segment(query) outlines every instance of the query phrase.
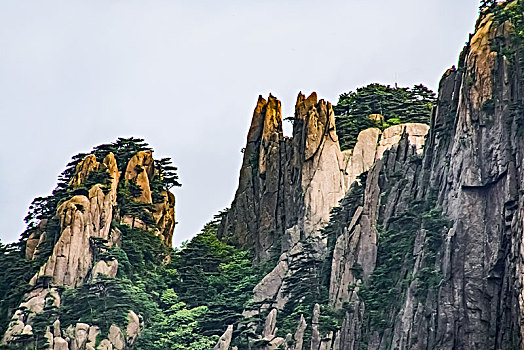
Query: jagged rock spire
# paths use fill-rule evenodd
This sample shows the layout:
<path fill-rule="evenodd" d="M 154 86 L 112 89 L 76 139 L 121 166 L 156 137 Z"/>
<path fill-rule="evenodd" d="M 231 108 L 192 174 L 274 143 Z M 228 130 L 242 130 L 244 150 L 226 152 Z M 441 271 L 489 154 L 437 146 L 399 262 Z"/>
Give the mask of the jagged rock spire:
<path fill-rule="evenodd" d="M 331 105 L 323 100 L 318 101 L 316 93 L 312 93 L 307 99 L 300 93 L 297 99 L 292 139 L 284 138 L 282 131 L 281 103 L 271 94 L 266 102 L 265 98 L 259 97 L 248 134 L 243 163 L 240 173 L 239 186 L 230 212 L 223 222 L 220 231 L 220 235 L 236 242 L 245 247 L 254 248 L 260 260 L 268 257 L 277 240 L 283 240 L 285 231 L 297 225 L 299 236 L 318 235 L 318 231 L 329 218 L 329 210 L 335 206 L 346 191 L 347 183 L 343 168 L 343 159 L 335 132 L 334 115 Z M 291 246 L 286 241 L 284 245 Z"/>

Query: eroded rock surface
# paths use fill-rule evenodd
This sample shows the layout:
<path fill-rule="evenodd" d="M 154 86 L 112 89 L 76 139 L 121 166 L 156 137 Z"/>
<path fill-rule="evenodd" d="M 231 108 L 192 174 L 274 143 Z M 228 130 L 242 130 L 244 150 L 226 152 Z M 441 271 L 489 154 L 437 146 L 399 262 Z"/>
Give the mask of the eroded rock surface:
<path fill-rule="evenodd" d="M 496 24 L 490 14 L 484 13 L 477 24 L 476 31 L 461 56 L 459 68 L 447 70 L 440 84 L 437 107 L 432 120 L 431 131 L 426 141 L 427 126 L 406 124 L 392 127 L 382 132 L 371 129 L 361 134 L 355 148 L 342 154 L 340 170 L 346 170 L 346 189 L 358 182 L 357 175 L 367 172 L 363 186 L 353 188 L 337 215 L 346 224 L 336 227 L 332 249 L 328 247 L 330 263 L 329 305 L 311 305 L 311 341 L 306 348 L 340 350 L 373 349 L 522 349 L 523 271 L 522 217 L 524 172 L 522 168 L 523 150 L 521 112 L 514 111 L 524 105 L 521 67 L 516 62 L 522 59 L 520 51 L 514 50 L 509 23 Z M 280 234 L 284 243 L 277 267 L 255 288 L 255 297 L 261 301 L 261 313 L 267 315 L 266 324 L 273 324 L 274 308 L 280 311 L 285 303 L 300 297 L 282 293 L 300 255 L 305 253 L 305 238 L 315 238 L 317 224 L 323 222 L 324 211 L 314 203 L 330 203 L 329 198 L 307 196 L 307 186 L 281 187 L 287 199 L 294 198 L 301 208 L 290 221 L 282 221 Z M 288 164 L 293 163 L 301 185 L 315 182 L 308 168 L 308 157 L 314 160 L 322 149 L 321 126 L 326 120 L 322 105 L 311 97 L 307 99 L 299 97 L 292 140 L 284 141 Z M 381 309 L 373 309 L 373 300 L 361 290 L 367 287 L 381 288 L 375 279 L 388 279 L 374 274 L 379 267 L 388 272 L 379 256 L 391 253 L 380 251 L 379 230 L 382 234 L 409 233 L 412 246 L 404 253 L 399 245 L 397 254 L 405 254 L 398 262 L 395 296 Z M 320 330 L 324 310 L 328 306 L 344 314 L 339 328 L 327 332 Z M 423 215 L 416 227 L 404 232 L 394 221 Z M 338 153 L 329 151 L 316 160 L 332 164 L 330 156 Z M 324 257 L 322 239 L 317 239 L 314 251 Z M 331 165 L 331 186 L 340 183 Z M 506 43 L 505 51 L 494 52 L 495 43 Z M 421 202 L 431 206 L 422 213 L 415 213 Z M 287 335 L 288 349 L 293 349 L 293 336 Z M 303 162 L 294 162 L 297 152 L 304 155 Z M 373 318 L 366 307 L 379 315 Z M 310 169 L 322 169 L 323 162 Z M 283 174 L 294 173 L 287 168 Z"/>
<path fill-rule="evenodd" d="M 30 282 L 32 288 L 25 296 L 18 309 L 14 312 L 8 328 L 2 339 L 3 344 L 17 346 L 20 337 L 33 337 L 33 321 L 45 308 L 60 307 L 62 288 L 75 288 L 98 280 L 103 276 L 115 279 L 118 271 L 118 261 L 114 258 L 100 259 L 99 245 L 104 244 L 108 247 L 121 244 L 121 231 L 111 225 L 113 220 L 120 220 L 125 223 L 127 217 L 120 217 L 116 209 L 119 184 L 121 178 L 116 159 L 113 153 L 109 153 L 99 162 L 94 154 L 87 156 L 79 162 L 69 184 L 74 195 L 59 205 L 54 218 L 59 224 L 59 233 L 50 255 Z M 137 314 L 130 309 L 127 325 L 112 325 L 106 338 L 97 344 L 96 338 L 100 333 L 99 326 L 79 322 L 61 330 L 59 317 L 50 319 L 45 336 L 51 349 L 83 350 L 88 349 L 112 349 L 119 350 L 130 349 L 140 334 L 142 325 Z M 175 222 L 174 217 L 175 197 L 170 191 L 163 190 L 161 194 L 163 201 L 153 204 L 150 182 L 156 174 L 152 152 L 139 152 L 131 158 L 122 177 L 123 181 L 135 183 L 142 191 L 136 200 L 143 203 L 152 204 L 152 215 L 156 226 L 143 228 L 152 229 L 165 243 L 170 245 Z M 35 260 L 41 256 L 41 249 L 47 242 L 48 220 L 43 220 L 31 233 L 26 246 L 26 258 Z M 93 184 L 91 174 L 106 174 L 107 181 Z M 120 327 L 127 326 L 125 336 Z"/>
<path fill-rule="evenodd" d="M 267 260 L 271 255 L 280 254 L 277 264 L 255 287 L 251 306 L 244 311 L 244 317 L 251 318 L 261 314 L 265 315 L 265 325 L 258 329 L 252 323 L 253 331 L 258 333 L 261 340 L 268 342 L 267 349 L 286 343 L 294 349 L 302 348 L 304 326 L 300 326 L 295 339 L 290 335 L 286 338 L 278 337 L 270 331 L 276 323 L 278 311 L 283 310 L 289 299 L 299 297 L 287 294 L 290 282 L 305 261 L 313 259 L 320 260 L 326 255 L 327 241 L 320 234 L 330 218 L 330 213 L 357 180 L 358 176 L 369 171 L 366 187 L 366 201 L 356 211 L 344 235 L 338 237 L 332 263 L 330 297 L 333 307 L 338 308 L 350 300 L 352 293 L 348 286 L 358 282 L 352 272 L 357 265 L 363 269 L 363 278 L 367 279 L 374 268 L 376 257 L 376 228 L 380 195 L 379 177 L 385 167 L 390 172 L 406 172 L 412 184 L 419 178 L 405 165 L 411 157 L 420 157 L 429 126 L 422 124 L 401 124 L 382 131 L 378 129 L 368 129 L 360 133 L 355 148 L 344 152 L 340 152 L 331 103 L 319 100 L 314 92 L 307 99 L 303 94 L 298 95 L 293 122 L 293 138 L 283 138 L 280 117 L 280 102 L 271 95 L 268 101 L 260 97 L 256 107 L 247 140 L 237 193 L 228 215 L 224 218 L 219 232 L 222 238 L 240 243 L 246 247 L 254 247 L 259 260 Z M 318 343 L 311 344 L 312 349 L 331 349 L 331 345 L 340 348 L 342 334 L 318 335 Z M 313 333 L 318 332 L 318 328 L 313 327 Z"/>
<path fill-rule="evenodd" d="M 53 252 L 48 260 L 41 268 L 38 274 L 34 276 L 30 283 L 34 286 L 40 277 L 47 276 L 51 277 L 53 284 L 59 286 L 76 287 L 82 283 L 92 265 L 92 258 L 90 246 L 90 238 L 95 237 L 108 240 L 110 236 L 110 227 L 113 216 L 113 208 L 116 203 L 119 174 L 114 156 L 111 152 L 104 159 L 102 163 L 95 163 L 92 155 L 86 157 L 77 167 L 78 174 L 74 177 L 72 182 L 78 188 L 88 176 L 88 171 L 103 169 L 108 171 L 110 178 L 108 186 L 109 190 L 106 194 L 99 183 L 89 189 L 87 195 L 76 195 L 59 206 L 57 212 L 61 229 L 61 234 L 53 248 Z"/>

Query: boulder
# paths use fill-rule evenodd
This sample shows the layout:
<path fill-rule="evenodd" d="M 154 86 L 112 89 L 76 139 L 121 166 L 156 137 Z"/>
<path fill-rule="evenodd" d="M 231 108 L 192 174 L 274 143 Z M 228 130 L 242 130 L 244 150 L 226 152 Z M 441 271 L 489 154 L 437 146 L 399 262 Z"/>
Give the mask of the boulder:
<path fill-rule="evenodd" d="M 96 280 L 99 275 L 104 275 L 113 278 L 115 278 L 117 274 L 118 268 L 118 262 L 117 260 L 113 260 L 107 261 L 102 260 L 97 262 L 93 268 L 92 273 L 92 280 Z"/>
<path fill-rule="evenodd" d="M 77 323 L 75 327 L 75 331 L 74 338 L 71 342 L 71 350 L 80 350 L 84 349 L 88 339 L 88 332 L 90 327 L 88 324 L 82 323 Z"/>
<path fill-rule="evenodd" d="M 137 314 L 131 310 L 130 310 L 128 314 L 128 324 L 126 330 L 126 341 L 127 345 L 132 345 L 137 337 L 139 336 L 141 330 L 140 327 L 140 320 Z"/>
<path fill-rule="evenodd" d="M 110 328 L 108 338 L 112 345 L 113 345 L 113 349 L 118 350 L 123 350 L 125 346 L 125 340 L 122 332 L 120 328 L 114 324 L 110 326 Z"/>
<path fill-rule="evenodd" d="M 214 350 L 229 350 L 229 348 L 232 338 L 233 329 L 233 325 L 229 325 L 224 333 L 219 339 L 217 344 L 215 345 Z"/>

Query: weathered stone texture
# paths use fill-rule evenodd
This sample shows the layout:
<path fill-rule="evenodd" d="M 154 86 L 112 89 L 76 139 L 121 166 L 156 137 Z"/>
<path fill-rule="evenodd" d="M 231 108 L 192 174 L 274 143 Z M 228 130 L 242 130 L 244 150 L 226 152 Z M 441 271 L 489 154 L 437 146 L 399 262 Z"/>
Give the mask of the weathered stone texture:
<path fill-rule="evenodd" d="M 522 167 L 523 143 L 520 134 L 518 116 L 510 111 L 509 105 L 522 104 L 522 81 L 506 58 L 492 51 L 491 41 L 497 36 L 509 39 L 506 23 L 497 27 L 489 14 L 478 21 L 476 31 L 461 57 L 460 70 L 452 69 L 445 73 L 439 88 L 439 98 L 421 163 L 408 164 L 415 154 L 405 153 L 402 142 L 388 151 L 370 170 L 365 195 L 377 198 L 387 191 L 389 199 L 376 218 L 381 224 L 414 201 L 435 198 L 443 210 L 443 215 L 451 220 L 453 226 L 443 232 L 444 243 L 438 252 L 430 252 L 424 243 L 426 231 L 422 227 L 416 234 L 413 254 L 414 262 L 408 275 L 415 276 L 420 272 L 422 258 L 429 253 L 437 254 L 436 269 L 443 275 L 438 290 L 430 290 L 423 297 L 418 293 L 415 279 L 398 293 L 402 296 L 400 311 L 390 319 L 392 326 L 372 333 L 358 321 L 365 307 L 358 299 L 358 294 L 352 295 L 337 287 L 339 281 L 352 283 L 351 276 L 340 268 L 360 252 L 358 245 L 347 245 L 348 238 L 355 239 L 356 233 L 346 232 L 338 238 L 333 258 L 344 264 L 334 264 L 332 270 L 331 295 L 333 305 L 338 306 L 346 299 L 352 303 L 353 311 L 347 314 L 341 330 L 341 349 L 356 349 L 362 340 L 363 332 L 367 332 L 366 349 L 522 349 L 521 317 L 522 313 L 522 209 L 521 187 L 524 182 Z M 370 191 L 370 181 L 379 167 L 383 167 L 378 183 L 378 191 Z M 392 170 L 402 174 L 403 187 L 387 179 Z M 408 140 L 418 146 L 421 137 Z M 340 249 L 344 245 L 349 247 L 345 252 Z"/>
<path fill-rule="evenodd" d="M 214 348 L 214 350 L 229 350 L 229 348 L 232 338 L 233 329 L 233 325 L 228 325 L 227 329 L 226 330 L 223 335 L 219 338 L 219 340 L 217 344 Z"/>
<path fill-rule="evenodd" d="M 114 156 L 111 152 L 105 158 L 102 163 L 94 163 L 93 156 L 88 156 L 77 166 L 77 170 L 82 171 L 82 176 L 75 176 L 74 181 L 77 186 L 81 185 L 88 175 L 88 170 L 105 169 L 109 172 L 110 178 L 109 190 L 107 195 L 102 189 L 101 185 L 97 184 L 90 188 L 87 195 L 77 195 L 60 205 L 56 212 L 60 222 L 61 233 L 51 255 L 46 263 L 41 268 L 38 274 L 33 277 L 30 284 L 35 285 L 41 276 L 51 276 L 53 285 L 74 287 L 81 284 L 91 268 L 92 260 L 89 237 L 96 237 L 109 240 L 111 222 L 113 218 L 113 208 L 116 203 L 116 191 L 119 175 Z M 83 166 L 86 161 L 89 166 Z"/>
<path fill-rule="evenodd" d="M 279 241 L 286 231 L 294 227 L 300 237 L 318 236 L 320 230 L 329 219 L 329 213 L 332 207 L 336 206 L 346 191 L 348 185 L 343 154 L 340 151 L 335 130 L 334 115 L 331 105 L 323 100 L 318 101 L 315 92 L 307 98 L 300 93 L 297 99 L 294 121 L 293 138 L 283 138 L 280 101 L 271 95 L 267 101 L 260 97 L 256 106 L 247 139 L 243 163 L 240 173 L 239 186 L 230 211 L 222 223 L 219 234 L 226 239 L 231 239 L 245 247 L 254 247 L 258 258 L 262 260 L 269 257 L 271 248 Z"/>
<path fill-rule="evenodd" d="M 293 345 L 295 350 L 311 344 L 303 344 L 303 325 L 298 331 L 294 342 L 290 334 L 286 339 L 275 337 L 269 329 L 274 326 L 278 311 L 283 309 L 291 296 L 287 293 L 287 280 L 295 274 L 297 265 L 310 258 L 321 259 L 326 252 L 326 241 L 321 236 L 321 230 L 329 220 L 331 209 L 336 206 L 359 175 L 369 171 L 364 204 L 356 210 L 345 234 L 338 237 L 333 255 L 330 296 L 333 307 L 340 308 L 344 302 L 358 299 L 354 291 L 350 293 L 349 286 L 357 282 L 352 271 L 358 265 L 362 266 L 364 280 L 368 278 L 374 268 L 376 257 L 376 228 L 380 198 L 384 185 L 381 180 L 382 173 L 404 172 L 409 176 L 408 185 L 413 186 L 418 178 L 409 167 L 409 157 L 420 157 L 428 126 L 421 124 L 405 124 L 392 127 L 382 132 L 378 129 L 369 129 L 361 132 L 354 150 L 340 152 L 332 107 L 313 93 L 307 98 L 300 93 L 296 103 L 292 138 L 283 138 L 280 119 L 280 103 L 271 95 L 268 101 L 260 98 L 255 109 L 244 155 L 244 162 L 240 172 L 239 187 L 230 211 L 222 222 L 219 234 L 223 238 L 255 249 L 258 259 L 265 260 L 272 254 L 280 254 L 277 264 L 255 287 L 252 302 L 255 307 L 244 310 L 244 318 L 253 317 L 261 313 L 266 315 L 265 327 L 257 330 L 255 324 L 250 325 L 260 338 L 269 342 L 268 350 L 280 342 Z M 346 331 L 313 337 L 312 349 L 343 349 L 343 340 L 352 338 L 355 343 L 359 338 L 351 336 L 348 332 L 356 329 L 362 317 L 361 306 L 357 305 L 358 313 L 352 313 L 344 323 Z M 306 252 L 303 245 L 305 239 L 311 248 Z M 318 333 L 318 328 L 313 324 L 312 333 Z M 398 193 L 396 203 L 403 196 Z M 389 206 L 389 214 L 396 212 Z"/>
<path fill-rule="evenodd" d="M 135 181 L 138 186 L 142 189 L 142 194 L 136 199 L 139 201 L 145 203 L 152 203 L 151 191 L 149 183 L 154 174 L 154 162 L 151 151 L 140 151 L 131 158 L 127 165 L 125 173 L 125 181 Z"/>
<path fill-rule="evenodd" d="M 77 165 L 75 174 L 69 184 L 73 189 L 77 189 L 76 195 L 62 203 L 57 209 L 56 216 L 60 225 L 60 233 L 54 246 L 52 253 L 30 282 L 33 289 L 25 295 L 23 301 L 14 313 L 9 326 L 2 340 L 3 344 L 16 344 L 16 338 L 21 335 L 32 335 L 32 318 L 44 310 L 44 305 L 60 306 L 60 294 L 56 287 L 76 288 L 87 281 L 96 280 L 101 274 L 114 278 L 118 271 L 118 260 L 105 261 L 96 259 L 97 255 L 91 242 L 93 238 L 100 239 L 108 245 L 120 244 L 121 232 L 117 229 L 111 227 L 111 222 L 120 218 L 112 216 L 117 202 L 117 189 L 120 178 L 120 173 L 113 153 L 109 153 L 100 163 L 94 155 L 88 155 Z M 60 330 L 60 319 L 51 319 L 46 336 L 53 349 L 83 350 L 95 348 L 96 338 L 100 331 L 97 326 L 79 323 L 64 330 Z M 123 181 L 134 181 L 143 190 L 138 200 L 147 203 L 152 203 L 149 182 L 155 174 L 154 162 L 151 152 L 137 152 L 128 163 Z M 163 201 L 154 205 L 153 217 L 156 223 L 155 231 L 165 243 L 171 245 L 173 229 L 175 224 L 174 215 L 175 196 L 167 191 L 162 191 Z M 100 342 L 97 349 L 113 349 L 120 350 L 131 347 L 141 332 L 140 318 L 131 310 L 128 316 L 129 321 L 126 331 L 126 338 L 118 325 L 111 325 L 109 338 Z M 47 221 L 43 220 L 30 235 L 26 248 L 26 258 L 35 259 L 40 256 L 40 246 L 46 239 Z M 107 171 L 109 179 L 107 183 L 92 185 L 89 189 L 85 186 L 92 171 Z M 126 217 L 120 219 L 125 223 Z"/>

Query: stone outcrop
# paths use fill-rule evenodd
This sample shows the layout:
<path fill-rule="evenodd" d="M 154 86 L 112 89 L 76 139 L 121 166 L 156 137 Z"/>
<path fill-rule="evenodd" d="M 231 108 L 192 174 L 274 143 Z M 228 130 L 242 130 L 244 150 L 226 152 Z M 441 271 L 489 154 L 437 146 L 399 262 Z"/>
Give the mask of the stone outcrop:
<path fill-rule="evenodd" d="M 35 285 L 40 277 L 47 276 L 51 277 L 53 285 L 75 287 L 82 283 L 92 265 L 92 258 L 90 242 L 90 237 L 96 237 L 109 241 L 110 235 L 110 227 L 113 216 L 113 208 L 116 204 L 119 175 L 114 155 L 109 153 L 101 164 L 93 162 L 93 155 L 87 156 L 77 167 L 78 174 L 73 177 L 72 184 L 78 188 L 88 176 L 88 171 L 106 169 L 110 175 L 109 192 L 105 193 L 100 184 L 95 185 L 89 189 L 87 195 L 76 195 L 59 206 L 57 212 L 61 229 L 61 233 L 53 249 L 53 253 L 48 260 L 41 268 L 38 274 L 33 277 L 30 284 Z"/>
<path fill-rule="evenodd" d="M 214 350 L 229 350 L 230 345 L 232 338 L 233 329 L 233 325 L 228 325 L 227 329 L 226 330 L 223 335 L 219 338 L 219 340 L 217 344 L 214 348 Z"/>
<path fill-rule="evenodd" d="M 71 180 L 70 185 L 75 188 L 79 187 L 86 182 L 91 172 L 98 170 L 100 165 L 95 155 L 91 154 L 84 158 L 84 160 L 77 165 L 75 174 Z M 116 162 L 115 167 L 116 169 Z M 114 155 L 113 158 L 114 161 Z"/>
<path fill-rule="evenodd" d="M 393 148 L 402 140 L 402 136 L 406 135 L 409 145 L 415 146 L 415 154 L 422 155 L 426 136 L 429 130 L 429 126 L 424 124 L 416 123 L 406 123 L 404 124 L 392 126 L 384 130 L 383 134 L 381 136 L 376 152 L 375 160 L 383 159 L 384 152 Z M 369 170 L 371 167 L 370 165 L 365 171 Z"/>
<path fill-rule="evenodd" d="M 155 209 L 153 213 L 154 218 L 156 223 L 156 227 L 155 229 L 158 235 L 160 236 L 167 246 L 171 247 L 172 245 L 173 233 L 175 225 L 175 196 L 169 191 L 163 191 L 162 194 L 163 200 L 161 203 L 157 203 L 153 204 Z"/>
<path fill-rule="evenodd" d="M 317 237 L 320 233 L 320 229 L 327 223 L 331 209 L 336 206 L 347 190 L 347 182 L 343 166 L 342 157 L 335 128 L 334 112 L 330 103 L 323 100 L 317 101 L 317 97 L 314 93 L 306 99 L 301 93 L 297 98 L 296 111 L 296 119 L 294 125 L 295 157 L 300 165 L 301 179 L 300 189 L 303 199 L 302 217 L 299 216 L 298 222 L 299 226 L 304 233 L 304 237 Z"/>
<path fill-rule="evenodd" d="M 363 131 L 358 135 L 357 142 L 354 148 L 343 152 L 344 156 L 344 168 L 346 171 L 348 178 L 347 182 L 350 184 L 354 182 L 361 174 L 369 170 L 375 162 L 377 151 L 376 145 L 378 144 L 381 131 L 377 128 L 371 128 Z"/>
<path fill-rule="evenodd" d="M 128 324 L 126 330 L 126 343 L 129 345 L 135 344 L 134 343 L 136 339 L 140 334 L 141 332 L 141 325 L 140 320 L 138 316 L 134 311 L 130 310 L 128 314 Z"/>
<path fill-rule="evenodd" d="M 23 301 L 13 315 L 8 328 L 2 339 L 1 343 L 16 346 L 19 337 L 33 337 L 33 320 L 48 307 L 60 307 L 61 291 L 65 288 L 75 288 L 87 283 L 96 282 L 103 275 L 110 278 L 116 278 L 119 262 L 113 258 L 100 259 L 100 243 L 108 247 L 121 244 L 121 233 L 119 229 L 111 225 L 113 220 L 120 220 L 126 224 L 126 217 L 121 217 L 116 209 L 119 183 L 121 176 L 114 154 L 110 152 L 99 162 L 94 154 L 87 156 L 79 162 L 69 183 L 73 196 L 59 205 L 54 218 L 59 226 L 59 232 L 50 255 L 30 281 L 32 289 L 24 297 Z M 81 323 L 60 330 L 60 319 L 52 318 L 45 334 L 50 349 L 83 350 L 96 349 L 110 349 L 121 350 L 131 348 L 141 331 L 142 326 L 138 315 L 130 309 L 128 316 L 128 322 L 125 334 L 120 327 L 127 325 L 112 325 L 106 338 L 97 346 L 96 336 L 101 332 L 98 326 Z M 173 194 L 164 190 L 160 194 L 164 201 L 153 203 L 150 182 L 159 172 L 155 169 L 151 151 L 136 153 L 128 163 L 121 181 L 134 182 L 142 190 L 136 200 L 143 203 L 151 204 L 153 209 L 152 216 L 156 225 L 148 228 L 153 230 L 167 244 L 171 245 L 173 229 L 175 224 L 174 213 L 175 198 Z M 48 220 L 44 219 L 33 230 L 26 244 L 26 258 L 31 259 L 39 259 L 43 245 L 48 245 Z M 90 176 L 93 172 L 106 173 L 107 182 L 94 184 Z"/>
<path fill-rule="evenodd" d="M 260 96 L 254 112 L 253 119 L 248 135 L 243 164 L 241 170 L 240 181 L 233 206 L 228 217 L 243 219 L 231 221 L 226 218 L 221 228 L 220 235 L 226 237 L 232 237 L 245 247 L 254 246 L 259 257 L 267 257 L 277 231 L 280 230 L 281 222 L 274 219 L 280 215 L 282 198 L 279 193 L 280 183 L 280 145 L 283 139 L 280 101 L 271 95 L 267 101 Z"/>
<path fill-rule="evenodd" d="M 288 334 L 286 338 L 287 350 L 303 350 L 304 335 L 307 325 L 304 315 L 301 315 L 300 319 L 298 323 L 297 329 L 292 339 L 291 334 Z"/>
<path fill-rule="evenodd" d="M 127 165 L 125 173 L 125 180 L 135 182 L 140 187 L 142 191 L 137 200 L 144 203 L 152 203 L 152 195 L 150 187 L 150 180 L 152 180 L 154 173 L 154 163 L 151 151 L 140 151 L 131 158 Z"/>
<path fill-rule="evenodd" d="M 122 216 L 122 221 L 133 227 L 153 229 L 156 233 L 168 246 L 172 246 L 172 236 L 175 224 L 175 213 L 174 209 L 175 203 L 175 197 L 171 192 L 163 190 L 161 194 L 162 201 L 154 203 L 150 184 L 155 176 L 160 176 L 155 168 L 151 151 L 139 151 L 128 162 L 124 176 L 124 180 L 127 184 L 131 182 L 141 189 L 140 195 L 135 199 L 139 202 L 153 205 L 154 210 L 152 214 L 155 222 L 155 227 L 149 227 L 138 218 L 128 215 Z"/>

